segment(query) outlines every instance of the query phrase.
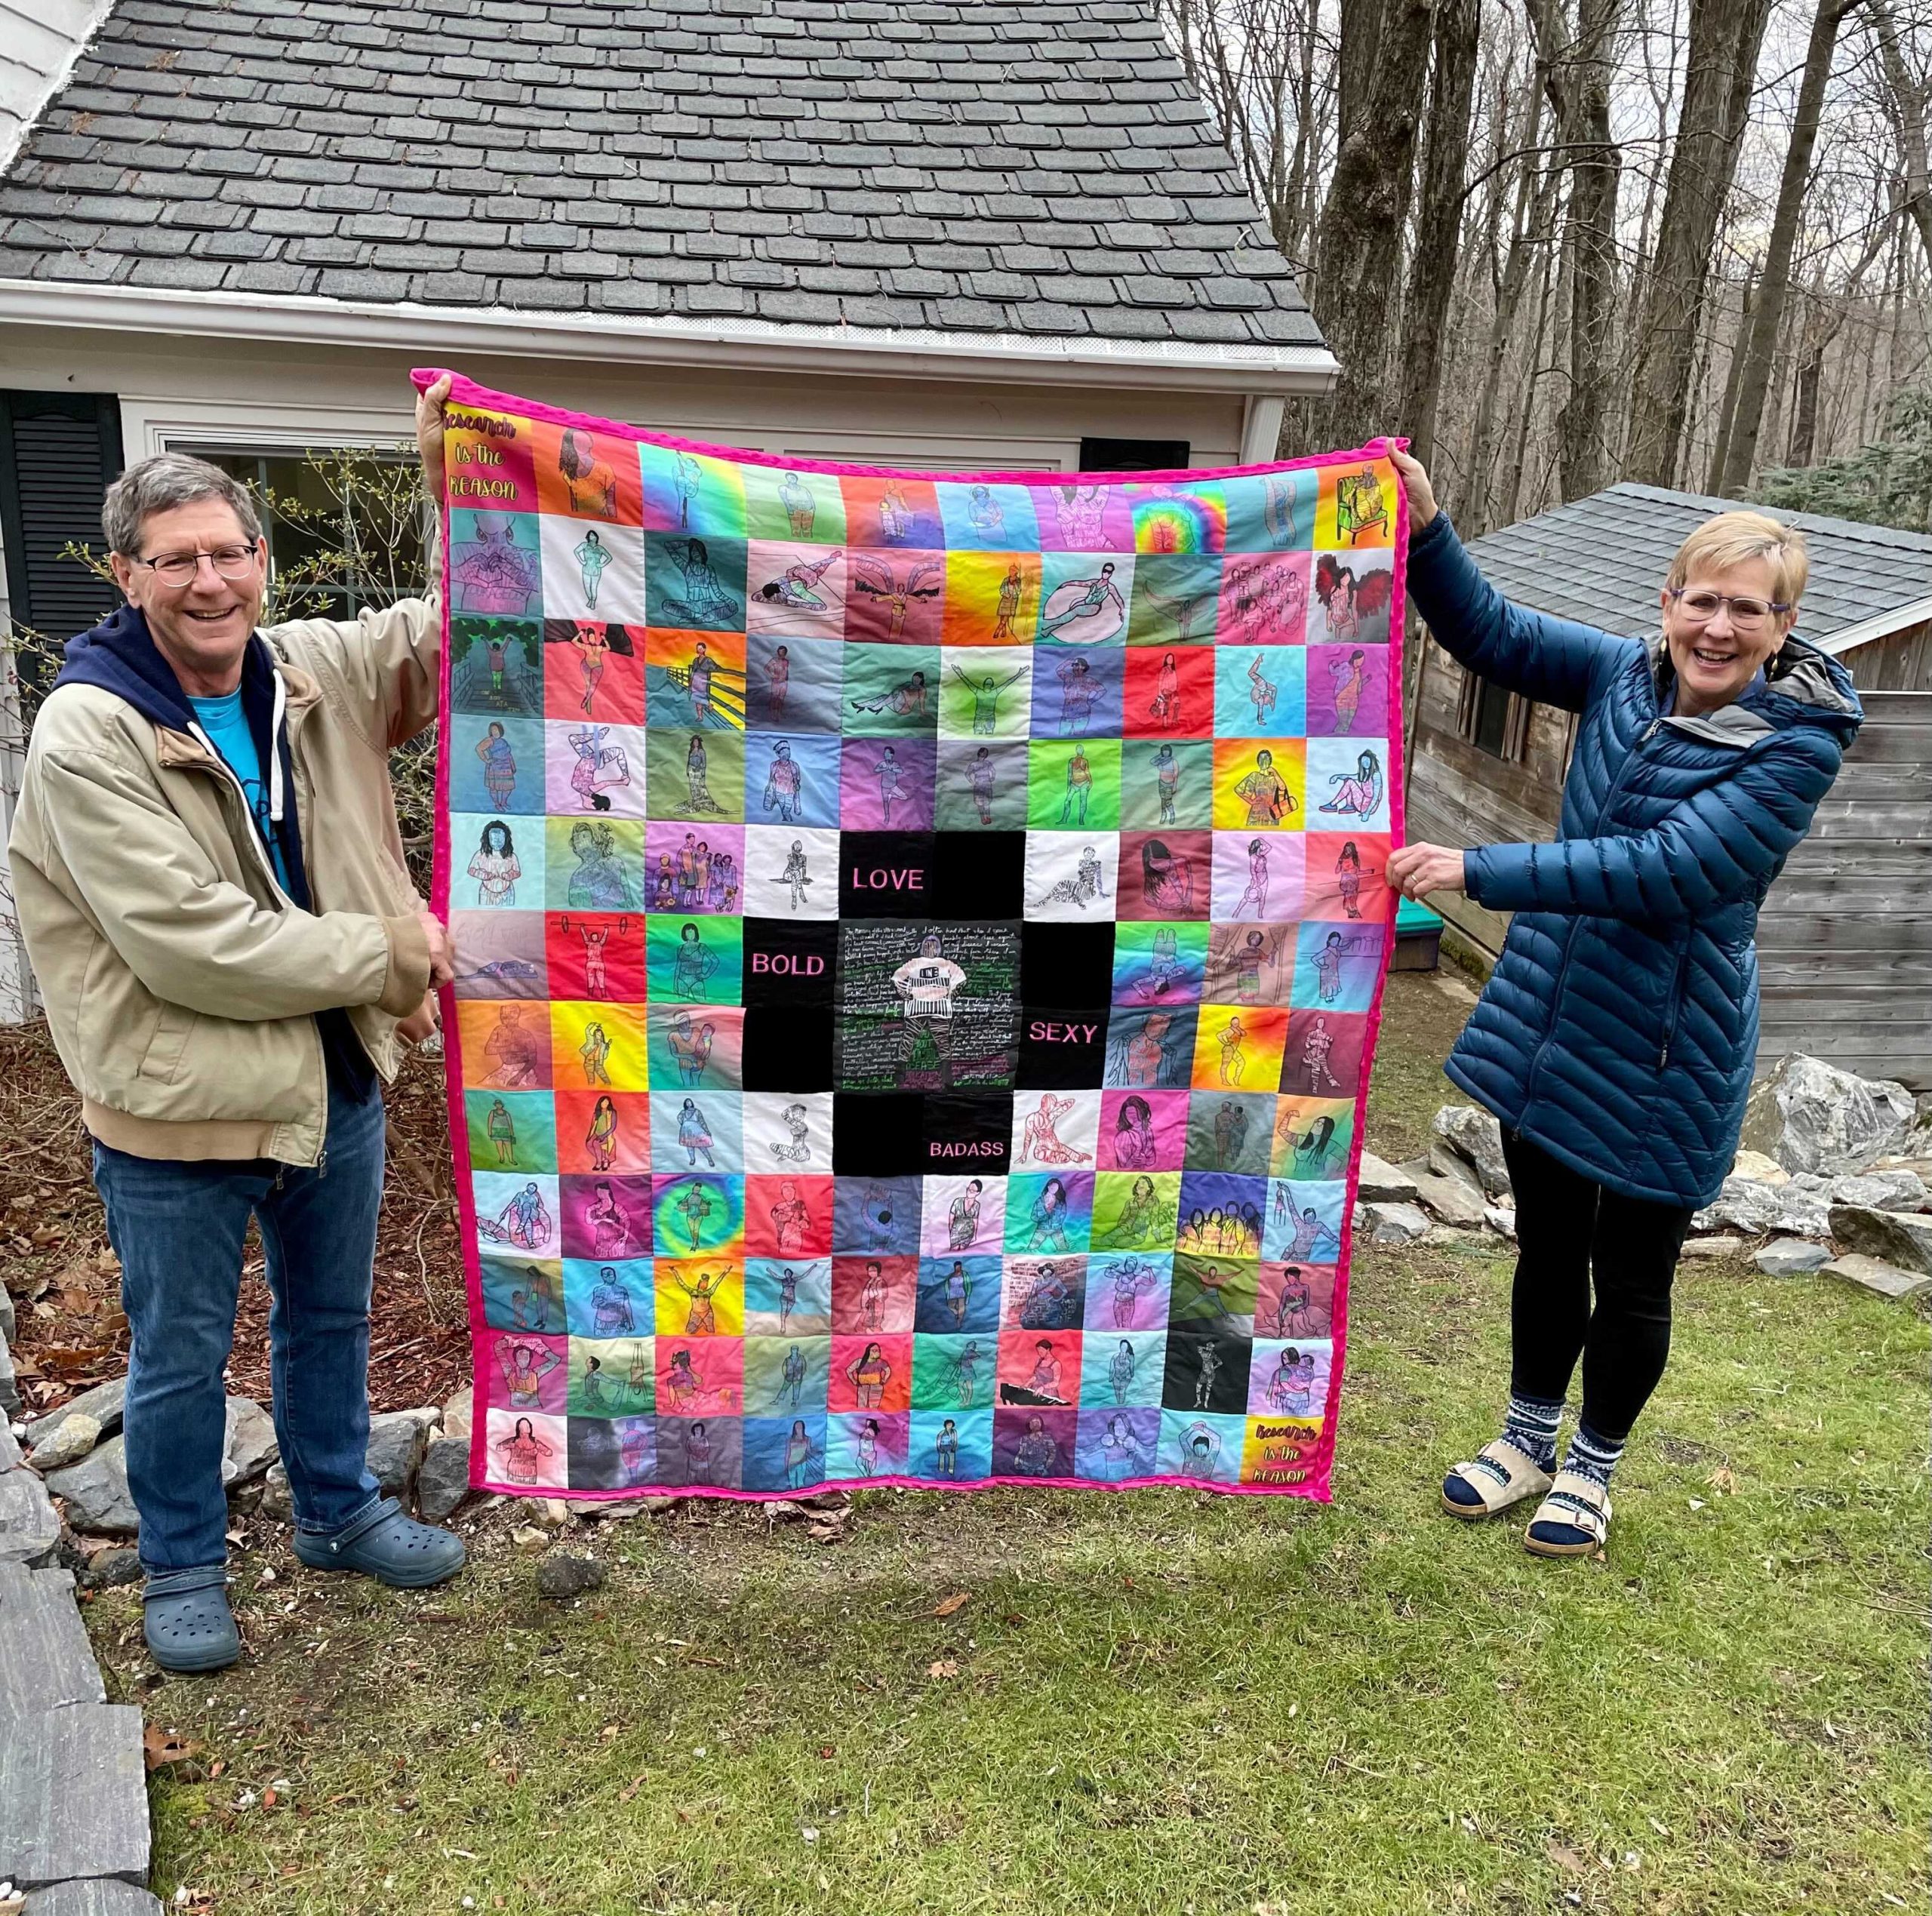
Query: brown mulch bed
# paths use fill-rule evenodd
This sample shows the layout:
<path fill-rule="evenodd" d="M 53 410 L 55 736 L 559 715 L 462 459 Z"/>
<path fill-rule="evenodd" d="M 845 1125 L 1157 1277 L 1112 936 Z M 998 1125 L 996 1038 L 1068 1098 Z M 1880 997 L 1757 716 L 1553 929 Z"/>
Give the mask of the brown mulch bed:
<path fill-rule="evenodd" d="M 0 1029 L 0 1281 L 14 1300 L 18 1324 L 14 1350 L 22 1397 L 31 1415 L 54 1407 L 82 1389 L 125 1372 L 128 1328 L 118 1300 L 118 1265 L 107 1244 L 103 1211 L 90 1177 L 90 1143 L 44 1021 Z M 469 1373 L 466 1315 L 440 1057 L 417 1054 L 389 1091 L 389 1166 L 376 1258 L 370 1373 L 371 1407 L 380 1411 L 442 1402 Z M 257 1241 L 251 1230 L 228 1386 L 265 1404 L 271 1396 L 267 1324 L 269 1303 Z"/>

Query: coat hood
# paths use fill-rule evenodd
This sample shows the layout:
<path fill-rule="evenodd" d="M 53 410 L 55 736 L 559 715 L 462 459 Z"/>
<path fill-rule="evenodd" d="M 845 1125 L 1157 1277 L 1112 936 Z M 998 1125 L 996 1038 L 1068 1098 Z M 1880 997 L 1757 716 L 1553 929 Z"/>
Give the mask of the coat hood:
<path fill-rule="evenodd" d="M 66 642 L 63 663 L 51 689 L 75 684 L 87 684 L 112 692 L 157 725 L 193 736 L 199 730 L 196 715 L 171 666 L 155 643 L 143 611 L 133 604 L 123 604 L 100 623 Z M 243 660 L 242 685 L 245 707 L 273 711 L 275 669 L 268 647 L 259 632 L 251 635 Z"/>
<path fill-rule="evenodd" d="M 1837 660 L 1793 634 L 1734 703 L 1693 719 L 1674 715 L 1669 722 L 1718 743 L 1745 746 L 1776 731 L 1799 726 L 1814 726 L 1832 733 L 1843 748 L 1850 745 L 1865 716 L 1850 673 Z M 1677 676 L 1665 637 L 1660 632 L 1646 641 L 1660 706 Z"/>

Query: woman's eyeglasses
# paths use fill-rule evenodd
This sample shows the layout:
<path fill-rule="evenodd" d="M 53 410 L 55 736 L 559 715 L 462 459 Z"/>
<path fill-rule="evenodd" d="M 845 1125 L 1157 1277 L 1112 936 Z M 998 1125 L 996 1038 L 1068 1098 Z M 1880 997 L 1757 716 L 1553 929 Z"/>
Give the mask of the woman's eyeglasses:
<path fill-rule="evenodd" d="M 1697 622 L 1705 623 L 1715 617 L 1721 609 L 1728 605 L 1733 624 L 1742 632 L 1760 628 L 1774 615 L 1789 610 L 1789 603 L 1767 601 L 1755 596 L 1721 594 L 1711 589 L 1672 588 L 1671 595 L 1686 615 Z"/>
<path fill-rule="evenodd" d="M 190 585 L 197 576 L 201 560 L 205 556 L 220 577 L 235 582 L 250 577 L 258 562 L 257 550 L 253 545 L 226 545 L 205 552 L 179 552 L 132 561 L 134 564 L 146 566 L 166 586 L 178 589 Z"/>

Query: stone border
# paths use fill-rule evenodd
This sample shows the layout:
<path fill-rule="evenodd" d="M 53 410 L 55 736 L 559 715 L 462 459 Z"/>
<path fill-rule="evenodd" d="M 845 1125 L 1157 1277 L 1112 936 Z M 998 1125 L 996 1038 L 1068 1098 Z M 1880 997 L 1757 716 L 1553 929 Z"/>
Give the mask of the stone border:
<path fill-rule="evenodd" d="M 61 1523 L 39 1475 L 26 1465 L 11 1432 L 0 1422 L 0 1883 L 10 1883 L 26 1916 L 158 1916 L 163 1905 L 145 1888 L 152 1855 L 140 1709 L 109 1702 L 75 1602 L 72 1573 L 54 1566 Z"/>

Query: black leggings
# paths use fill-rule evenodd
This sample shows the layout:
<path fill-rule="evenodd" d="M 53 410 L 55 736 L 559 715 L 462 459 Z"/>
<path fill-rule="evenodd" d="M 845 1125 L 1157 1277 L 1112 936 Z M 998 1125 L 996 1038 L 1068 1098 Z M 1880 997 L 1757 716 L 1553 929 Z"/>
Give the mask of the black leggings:
<path fill-rule="evenodd" d="M 1546 1403 L 1564 1400 L 1580 1354 L 1583 1360 L 1582 1419 L 1593 1435 L 1612 1443 L 1623 1443 L 1663 1373 L 1671 1341 L 1671 1282 L 1693 1210 L 1617 1195 L 1560 1163 L 1531 1142 L 1505 1127 L 1501 1137 L 1515 1191 L 1518 1250 L 1512 1294 L 1512 1394 Z"/>

